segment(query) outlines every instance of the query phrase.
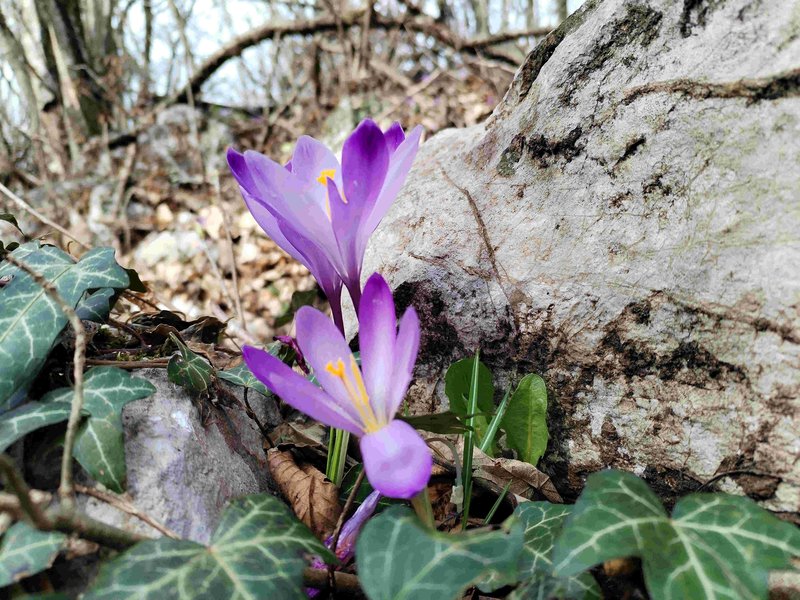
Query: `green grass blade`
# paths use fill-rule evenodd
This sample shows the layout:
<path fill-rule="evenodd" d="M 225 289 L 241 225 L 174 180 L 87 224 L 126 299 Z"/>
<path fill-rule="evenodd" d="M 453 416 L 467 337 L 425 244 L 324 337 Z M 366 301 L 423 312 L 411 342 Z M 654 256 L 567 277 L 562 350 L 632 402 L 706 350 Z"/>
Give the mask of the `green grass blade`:
<path fill-rule="evenodd" d="M 484 525 L 488 525 L 491 521 L 501 504 L 509 490 L 512 481 L 509 481 L 504 488 L 491 508 L 484 520 Z"/>
<path fill-rule="evenodd" d="M 502 400 L 494 416 L 491 421 L 487 430 L 479 446 L 480 450 L 487 454 L 488 454 L 493 444 L 503 418 L 505 414 L 508 402 L 510 396 L 511 388 L 509 387 Z"/>
<path fill-rule="evenodd" d="M 462 522 L 462 530 L 467 527 L 471 497 L 473 449 L 475 441 L 474 426 L 474 415 L 477 411 L 478 388 L 479 376 L 479 348 L 476 352 L 473 367 L 470 387 L 467 411 L 468 415 L 467 424 L 469 428 L 464 437 L 463 471 L 464 507 Z"/>

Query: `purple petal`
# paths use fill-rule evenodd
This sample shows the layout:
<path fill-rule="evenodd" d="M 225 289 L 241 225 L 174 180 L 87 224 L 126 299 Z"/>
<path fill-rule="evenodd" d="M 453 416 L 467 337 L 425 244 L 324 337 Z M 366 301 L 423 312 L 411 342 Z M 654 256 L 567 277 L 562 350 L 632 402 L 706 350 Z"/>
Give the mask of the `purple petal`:
<path fill-rule="evenodd" d="M 419 317 L 413 307 L 409 307 L 401 318 L 395 346 L 393 378 L 386 401 L 386 409 L 391 418 L 396 414 L 401 405 L 412 378 L 419 347 L 420 335 Z"/>
<path fill-rule="evenodd" d="M 341 379 L 327 370 L 329 363 L 337 369 L 340 359 L 346 375 L 353 382 L 352 366 L 354 358 L 342 334 L 328 317 L 314 308 L 306 306 L 299 309 L 295 319 L 297 340 L 307 362 L 312 368 L 317 379 L 322 387 L 354 421 L 363 427 L 363 419 Z"/>
<path fill-rule="evenodd" d="M 345 285 L 350 290 L 352 299 L 357 310 L 360 297 L 360 277 L 363 260 L 363 251 L 359 253 L 357 244 L 358 224 L 355 220 L 350 206 L 343 201 L 333 180 L 327 179 L 328 196 L 330 200 L 331 214 L 335 234 L 341 258 L 340 264 L 341 266 L 340 273 Z"/>
<path fill-rule="evenodd" d="M 360 446 L 367 478 L 374 489 L 380 492 L 387 497 L 409 499 L 424 489 L 428 482 L 432 467 L 432 457 L 427 445 L 416 430 L 408 424 L 399 420 L 394 420 L 379 431 L 362 436 Z"/>
<path fill-rule="evenodd" d="M 390 155 L 396 150 L 405 139 L 405 135 L 402 127 L 399 122 L 395 122 L 384 132 L 384 136 Z"/>
<path fill-rule="evenodd" d="M 354 550 L 356 539 L 361 529 L 368 519 L 373 515 L 382 495 L 379 491 L 373 491 L 364 501 L 355 512 L 351 518 L 344 524 L 335 550 L 337 558 L 344 563 L 350 560 L 354 554 Z"/>
<path fill-rule="evenodd" d="M 417 152 L 422 131 L 422 127 L 418 125 L 406 138 L 392 155 L 390 164 L 379 196 L 369 214 L 364 216 L 359 234 L 360 243 L 366 248 L 366 242 L 390 208 L 393 202 L 403 185 Z"/>
<path fill-rule="evenodd" d="M 350 226 L 357 227 L 357 222 L 362 214 L 369 214 L 372 206 L 380 194 L 389 166 L 389 153 L 383 133 L 373 121 L 367 119 L 361 122 L 345 142 L 342 153 L 343 190 L 350 214 Z"/>
<path fill-rule="evenodd" d="M 338 404 L 335 399 L 294 371 L 279 359 L 262 350 L 249 346 L 243 346 L 243 359 L 255 377 L 292 407 L 327 425 L 348 431 L 356 435 L 362 435 L 362 428 Z"/>
<path fill-rule="evenodd" d="M 376 413 L 380 411 L 387 422 L 393 419 L 395 410 L 388 411 L 387 397 L 391 395 L 395 365 L 395 343 L 397 327 L 394 304 L 390 288 L 379 274 L 375 273 L 369 279 L 364 288 L 359 310 L 359 344 L 365 385 Z"/>
<path fill-rule="evenodd" d="M 335 155 L 321 142 L 309 136 L 301 136 L 296 145 L 291 162 L 293 172 L 302 184 L 305 191 L 314 197 L 317 204 L 329 215 L 325 181 L 325 177 L 331 177 L 338 185 L 342 185 L 342 169 Z"/>
<path fill-rule="evenodd" d="M 263 231 L 282 249 L 299 262 L 303 263 L 307 267 L 309 267 L 303 255 L 287 238 L 281 231 L 277 220 L 267 208 L 264 204 L 259 201 L 242 186 L 239 187 L 246 205 L 254 218 Z"/>

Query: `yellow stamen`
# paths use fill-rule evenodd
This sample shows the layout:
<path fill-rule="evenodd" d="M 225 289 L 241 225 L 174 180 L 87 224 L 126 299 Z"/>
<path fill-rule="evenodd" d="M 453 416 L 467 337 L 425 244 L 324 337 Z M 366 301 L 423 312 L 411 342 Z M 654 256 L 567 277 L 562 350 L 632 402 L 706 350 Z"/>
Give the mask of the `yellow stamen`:
<path fill-rule="evenodd" d="M 370 404 L 369 399 L 360 370 L 351 354 L 351 365 L 352 381 L 346 372 L 344 363 L 342 359 L 337 359 L 335 366 L 332 360 L 326 366 L 326 371 L 331 374 L 341 379 L 350 399 L 360 416 L 366 432 L 371 433 L 379 430 L 383 425 L 379 422 Z"/>
<path fill-rule="evenodd" d="M 329 219 L 331 218 L 331 212 L 329 195 L 327 191 L 327 179 L 333 180 L 335 176 L 335 169 L 323 169 L 320 173 L 316 180 L 317 182 L 326 187 L 326 208 Z M 341 200 L 346 204 L 347 202 L 343 194 L 340 192 Z"/>

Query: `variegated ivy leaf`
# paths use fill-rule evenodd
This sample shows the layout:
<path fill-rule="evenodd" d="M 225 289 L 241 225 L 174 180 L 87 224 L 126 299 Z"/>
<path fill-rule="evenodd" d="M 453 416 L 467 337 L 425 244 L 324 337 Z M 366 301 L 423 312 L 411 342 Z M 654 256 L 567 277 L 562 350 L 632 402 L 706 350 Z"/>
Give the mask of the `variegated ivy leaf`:
<path fill-rule="evenodd" d="M 40 428 L 67 420 L 70 413 L 70 402 L 54 402 L 43 404 L 39 402 L 30 402 L 2 415 L 0 419 L 0 452 L 4 452 L 9 446 L 29 433 Z"/>
<path fill-rule="evenodd" d="M 769 570 L 791 568 L 791 559 L 800 555 L 800 529 L 773 516 L 746 498 L 722 494 L 693 494 L 682 499 L 668 518 L 660 501 L 642 480 L 629 473 L 609 470 L 590 476 L 585 489 L 567 520 L 554 550 L 555 570 L 562 576 L 574 575 L 594 565 L 614 558 L 637 556 L 642 558 L 645 581 L 651 596 L 656 600 L 675 600 L 691 598 L 754 600 L 767 598 Z"/>
<path fill-rule="evenodd" d="M 442 600 L 460 597 L 460 593 L 471 585 L 495 574 L 498 579 L 511 579 L 515 577 L 523 539 L 523 530 L 519 523 L 511 522 L 499 530 L 487 530 L 450 534 L 431 531 L 423 527 L 414 514 L 404 507 L 391 507 L 367 523 L 357 541 L 356 557 L 362 586 L 371 600 Z"/>
<path fill-rule="evenodd" d="M 99 576 L 85 596 L 85 600 L 115 599 L 140 600 L 184 600 L 305 599 L 302 577 L 305 561 L 302 554 L 316 554 L 332 560 L 330 553 L 280 500 L 266 494 L 259 494 L 238 499 L 226 508 L 209 546 L 183 540 L 163 539 L 142 542 L 102 567 Z"/>
<path fill-rule="evenodd" d="M 7 531 L 0 542 L 0 587 L 9 585 L 49 568 L 55 558 L 63 546 L 67 536 L 58 532 L 42 532 L 23 522 L 18 522 Z"/>
<path fill-rule="evenodd" d="M 222 371 L 216 372 L 219 378 L 234 384 L 247 388 L 252 389 L 264 395 L 270 395 L 269 391 L 264 384 L 259 381 L 251 372 L 245 363 L 241 363 L 235 367 Z"/>
<path fill-rule="evenodd" d="M 87 372 L 84 382 L 84 410 L 91 416 L 81 426 L 75 443 L 74 456 L 92 477 L 107 487 L 117 492 L 124 492 L 126 471 L 121 413 L 123 406 L 131 401 L 147 397 L 155 392 L 155 387 L 148 381 L 115 367 L 94 367 Z M 46 395 L 41 401 L 46 404 L 56 403 L 60 405 L 71 401 L 73 393 L 72 388 L 61 388 Z"/>
<path fill-rule="evenodd" d="M 30 384 L 37 375 L 48 354 L 67 323 L 67 318 L 58 306 L 31 276 L 7 262 L 0 263 L 0 278 L 11 277 L 10 281 L 0 288 L 0 364 L 4 365 L 0 371 L 0 412 L 11 408 L 10 399 Z M 11 254 L 53 284 L 64 301 L 74 308 L 88 289 L 103 288 L 125 288 L 129 281 L 127 273 L 114 261 L 114 250 L 110 248 L 96 248 L 89 251 L 76 263 L 69 255 L 54 247 L 32 242 L 19 247 Z"/>
<path fill-rule="evenodd" d="M 557 577 L 553 575 L 553 565 L 551 556 L 555 540 L 560 532 L 571 507 L 566 505 L 553 504 L 546 502 L 527 502 L 519 505 L 514 512 L 514 517 L 520 520 L 525 527 L 523 548 L 519 563 L 519 579 L 523 582 L 509 597 L 518 600 L 549 598 L 586 600 L 603 598 L 599 587 L 591 574 L 585 573 L 570 577 Z"/>
<path fill-rule="evenodd" d="M 105 322 L 108 318 L 116 291 L 112 288 L 103 288 L 88 295 L 80 302 L 76 308 L 76 312 L 81 320 L 85 320 L 100 323 Z"/>
<path fill-rule="evenodd" d="M 175 334 L 170 333 L 170 338 L 178 349 L 178 354 L 173 355 L 168 363 L 167 370 L 168 379 L 173 383 L 195 392 L 205 392 L 210 386 L 214 377 L 214 369 L 209 363 L 182 343 Z"/>

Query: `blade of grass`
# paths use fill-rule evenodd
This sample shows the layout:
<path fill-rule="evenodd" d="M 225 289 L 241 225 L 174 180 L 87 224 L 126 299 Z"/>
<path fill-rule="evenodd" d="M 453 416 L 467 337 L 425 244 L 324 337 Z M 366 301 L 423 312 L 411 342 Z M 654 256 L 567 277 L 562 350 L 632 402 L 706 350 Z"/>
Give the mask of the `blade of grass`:
<path fill-rule="evenodd" d="M 488 525 L 491 521 L 501 504 L 509 490 L 512 481 L 509 481 L 504 488 L 491 508 L 489 512 L 485 518 L 483 524 Z"/>
<path fill-rule="evenodd" d="M 491 421 L 483 438 L 479 446 L 480 450 L 489 455 L 489 453 L 506 410 L 511 390 L 510 387 L 505 394 L 494 416 Z"/>
<path fill-rule="evenodd" d="M 350 433 L 346 431 L 333 428 L 330 431 L 326 471 L 326 475 L 335 485 L 340 486 L 343 478 Z"/>
<path fill-rule="evenodd" d="M 463 475 L 464 507 L 462 521 L 462 530 L 466 529 L 468 521 L 471 496 L 473 447 L 475 442 L 474 425 L 474 415 L 477 411 L 478 382 L 479 376 L 479 355 L 480 351 L 479 348 L 476 352 L 473 364 L 467 410 L 469 416 L 466 423 L 469 428 L 464 436 L 463 465 Z"/>

